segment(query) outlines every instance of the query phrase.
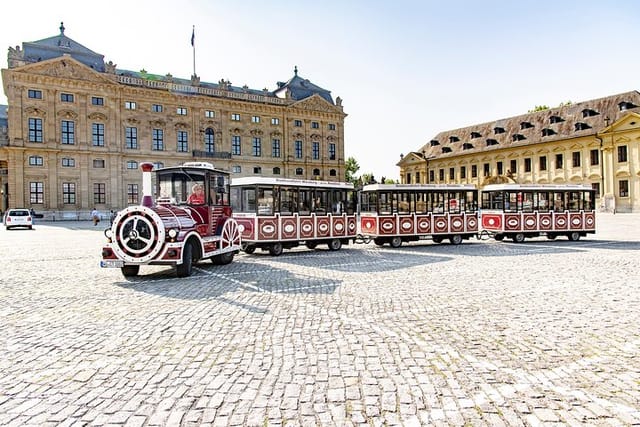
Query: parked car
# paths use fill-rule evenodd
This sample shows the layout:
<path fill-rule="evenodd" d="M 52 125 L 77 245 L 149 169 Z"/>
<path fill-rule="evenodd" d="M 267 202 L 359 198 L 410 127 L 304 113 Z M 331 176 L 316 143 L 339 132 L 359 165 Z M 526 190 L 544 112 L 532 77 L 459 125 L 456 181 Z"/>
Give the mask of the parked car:
<path fill-rule="evenodd" d="M 4 224 L 7 230 L 11 228 L 18 227 L 25 227 L 32 230 L 33 224 L 33 219 L 29 210 L 22 208 L 14 208 L 7 211 L 4 218 Z"/>

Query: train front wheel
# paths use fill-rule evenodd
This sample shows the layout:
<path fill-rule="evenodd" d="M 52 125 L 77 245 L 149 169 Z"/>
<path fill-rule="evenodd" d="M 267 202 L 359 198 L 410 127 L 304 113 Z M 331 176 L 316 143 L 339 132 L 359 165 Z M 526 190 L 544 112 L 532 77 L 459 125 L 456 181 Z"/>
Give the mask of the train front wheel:
<path fill-rule="evenodd" d="M 397 237 L 393 237 L 390 241 L 390 246 L 394 248 L 397 248 L 401 246 L 402 244 L 402 240 L 401 238 L 396 236 Z"/>

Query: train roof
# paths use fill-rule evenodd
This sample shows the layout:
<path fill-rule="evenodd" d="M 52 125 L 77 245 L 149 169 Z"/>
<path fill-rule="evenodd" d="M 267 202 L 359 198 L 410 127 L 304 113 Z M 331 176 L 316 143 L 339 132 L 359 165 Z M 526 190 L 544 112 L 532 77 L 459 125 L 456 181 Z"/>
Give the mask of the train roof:
<path fill-rule="evenodd" d="M 580 191 L 593 190 L 592 186 L 581 184 L 524 184 L 504 183 L 502 184 L 490 184 L 483 187 L 482 191 L 505 191 L 509 190 L 514 191 L 551 191 L 555 190 L 566 191 L 572 191 L 570 190 Z"/>
<path fill-rule="evenodd" d="M 390 191 L 399 190 L 422 191 L 461 191 L 477 190 L 476 186 L 472 184 L 368 184 L 363 187 L 363 191 Z"/>
<path fill-rule="evenodd" d="M 249 176 L 247 177 L 232 178 L 231 182 L 231 186 L 253 186 L 257 185 L 262 186 L 279 186 L 319 188 L 350 190 L 354 188 L 353 184 L 345 182 L 326 181 L 316 180 L 310 180 L 287 178 L 265 177 L 257 177 Z"/>
<path fill-rule="evenodd" d="M 213 164 L 206 162 L 186 162 L 181 165 L 167 167 L 161 168 L 156 170 L 156 172 L 165 172 L 185 170 L 186 169 L 191 172 L 199 171 L 204 172 L 214 172 L 220 174 L 229 175 L 231 174 L 227 171 L 215 168 Z"/>

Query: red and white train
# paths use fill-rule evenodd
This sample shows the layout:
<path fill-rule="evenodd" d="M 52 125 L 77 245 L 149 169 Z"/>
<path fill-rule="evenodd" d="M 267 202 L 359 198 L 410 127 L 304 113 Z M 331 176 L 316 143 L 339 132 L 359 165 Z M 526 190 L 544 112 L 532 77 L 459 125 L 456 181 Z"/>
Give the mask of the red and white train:
<path fill-rule="evenodd" d="M 193 264 L 202 259 L 209 259 L 215 264 L 229 264 L 240 250 L 241 240 L 239 226 L 233 218 L 229 200 L 229 173 L 215 168 L 210 164 L 194 162 L 175 167 L 162 168 L 156 171 L 156 194 L 161 195 L 154 202 L 152 194 L 152 163 L 143 163 L 143 196 L 142 205 L 128 207 L 118 212 L 111 227 L 104 232 L 108 243 L 103 247 L 101 266 L 107 268 L 120 268 L 124 276 L 136 276 L 143 265 L 175 265 L 178 277 L 190 276 Z"/>

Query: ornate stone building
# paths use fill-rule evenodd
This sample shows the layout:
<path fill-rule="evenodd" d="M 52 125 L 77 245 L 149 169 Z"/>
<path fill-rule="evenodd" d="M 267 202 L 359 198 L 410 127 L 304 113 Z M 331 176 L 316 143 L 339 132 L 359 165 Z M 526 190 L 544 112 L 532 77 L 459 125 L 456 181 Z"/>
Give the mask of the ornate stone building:
<path fill-rule="evenodd" d="M 506 180 L 522 183 L 577 183 L 590 185 L 597 190 L 600 207 L 605 210 L 623 212 L 640 212 L 640 92 L 632 91 L 597 99 L 558 107 L 452 130 L 441 132 L 418 150 L 402 157 L 398 164 L 402 183 L 469 183 L 481 186 L 500 177 Z"/>
<path fill-rule="evenodd" d="M 194 75 L 189 80 L 152 74 L 143 70 L 136 72 L 118 69 L 112 62 L 104 63 L 104 56 L 90 50 L 66 36 L 62 24 L 58 35 L 38 41 L 22 43 L 22 47 L 9 48 L 7 69 L 2 70 L 3 87 L 8 99 L 7 117 L 8 141 L 0 143 L 0 188 L 4 189 L 1 208 L 26 206 L 49 215 L 70 216 L 86 212 L 95 206 L 100 210 L 119 209 L 139 202 L 141 187 L 140 163 L 150 161 L 159 166 L 172 166 L 190 161 L 206 161 L 237 176 L 255 175 L 344 181 L 344 113 L 340 97 L 333 100 L 330 92 L 299 76 L 296 68 L 290 81 L 278 82 L 276 90 L 257 90 L 234 86 L 227 80 L 207 84 Z"/>

